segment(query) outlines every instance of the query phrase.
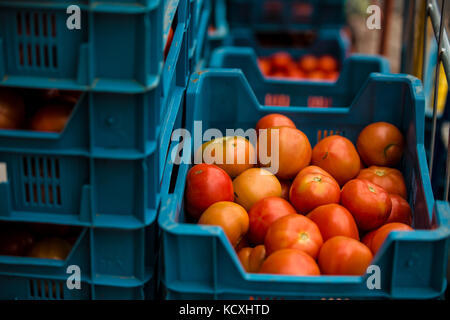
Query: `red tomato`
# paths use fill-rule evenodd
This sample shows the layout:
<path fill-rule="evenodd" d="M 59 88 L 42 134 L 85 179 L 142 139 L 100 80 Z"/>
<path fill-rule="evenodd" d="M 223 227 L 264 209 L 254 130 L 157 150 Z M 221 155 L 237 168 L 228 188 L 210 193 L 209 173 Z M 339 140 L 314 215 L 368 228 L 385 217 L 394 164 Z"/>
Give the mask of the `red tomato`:
<path fill-rule="evenodd" d="M 357 276 L 364 275 L 373 258 L 373 255 L 368 247 L 355 239 L 342 236 L 336 236 L 326 241 L 321 248 L 318 259 L 318 263 L 323 274 L 330 275 L 353 275 Z"/>
<path fill-rule="evenodd" d="M 412 212 L 411 208 L 406 200 L 398 195 L 394 194 L 390 194 L 392 204 L 392 208 L 389 216 L 386 223 L 391 223 L 396 222 L 403 223 L 410 226 L 412 225 Z"/>
<path fill-rule="evenodd" d="M 2 88 L 0 88 L 0 129 L 19 129 L 24 121 L 25 113 L 25 109 L 24 102 L 21 96 L 10 90 Z"/>
<path fill-rule="evenodd" d="M 297 214 L 296 210 L 292 206 L 289 202 L 279 197 L 268 197 L 260 200 L 252 206 L 249 212 L 249 231 L 248 236 L 251 242 L 256 245 L 263 244 L 268 229 L 271 224 L 278 219 L 289 214 Z"/>
<path fill-rule="evenodd" d="M 393 168 L 385 167 L 372 166 L 366 169 L 362 169 L 357 177 L 359 179 L 365 179 L 369 181 L 382 187 L 386 191 L 391 194 L 397 194 L 406 199 L 406 187 L 404 179 L 402 173 L 398 170 Z"/>
<path fill-rule="evenodd" d="M 63 131 L 70 116 L 73 108 L 70 104 L 48 104 L 42 108 L 37 111 L 33 118 L 31 122 L 31 129 L 36 131 L 53 132 L 59 132 Z"/>
<path fill-rule="evenodd" d="M 265 76 L 266 76 L 270 75 L 271 71 L 271 64 L 270 60 L 269 60 L 265 58 L 258 58 L 258 65 L 260 69 L 262 74 Z"/>
<path fill-rule="evenodd" d="M 307 78 L 312 81 L 319 81 L 327 79 L 327 75 L 323 71 L 317 70 L 310 72 L 307 74 Z"/>
<path fill-rule="evenodd" d="M 266 129 L 274 127 L 287 127 L 296 128 L 295 124 L 294 123 L 291 119 L 286 116 L 279 114 L 274 114 L 269 114 L 265 116 L 260 119 L 259 120 L 256 125 L 256 130 L 259 134 L 259 130 Z"/>
<path fill-rule="evenodd" d="M 325 78 L 327 80 L 336 82 L 339 78 L 339 74 L 340 76 L 339 72 L 335 71 L 336 72 L 332 72 L 326 73 Z"/>
<path fill-rule="evenodd" d="M 349 210 L 353 216 L 360 230 L 369 231 L 378 228 L 386 222 L 390 213 L 392 205 L 389 194 L 383 189 L 377 185 L 366 180 L 354 179 L 346 183 L 342 189 L 341 194 L 341 204 Z"/>
<path fill-rule="evenodd" d="M 238 204 L 228 201 L 221 201 L 213 204 L 202 214 L 197 224 L 220 226 L 222 228 L 234 248 L 236 246 L 247 232 L 249 227 L 249 219 L 246 210 Z"/>
<path fill-rule="evenodd" d="M 288 71 L 290 67 L 293 63 L 293 60 L 290 54 L 286 52 L 278 52 L 274 54 L 271 56 L 272 68 L 273 68 L 279 71 Z"/>
<path fill-rule="evenodd" d="M 320 275 L 320 271 L 318 266 L 314 259 L 307 254 L 302 251 L 294 249 L 284 249 L 276 252 L 271 255 L 265 260 L 260 269 L 259 273 L 270 274 L 295 275 L 298 276 L 316 276 Z"/>
<path fill-rule="evenodd" d="M 305 72 L 309 73 L 317 69 L 318 67 L 318 59 L 315 57 L 311 55 L 306 55 L 302 57 L 301 57 L 299 61 L 299 67 Z"/>
<path fill-rule="evenodd" d="M 326 204 L 328 205 L 323 205 L 316 208 L 306 216 L 316 223 L 320 231 L 324 241 L 336 236 L 344 236 L 355 239 L 359 241 L 359 232 L 355 220 L 349 211 L 341 205 L 335 204 Z"/>
<path fill-rule="evenodd" d="M 30 257 L 46 259 L 64 260 L 70 252 L 71 246 L 67 241 L 60 238 L 47 238 L 40 241 L 35 244 L 30 251 L 28 255 Z"/>
<path fill-rule="evenodd" d="M 373 237 L 376 231 L 377 230 L 374 230 L 367 233 L 366 233 L 361 242 L 365 244 L 368 248 L 371 248 Z"/>
<path fill-rule="evenodd" d="M 320 167 L 332 175 L 341 186 L 351 179 L 358 175 L 360 168 L 360 158 L 352 142 L 346 138 L 338 135 L 333 135 L 325 138 L 317 143 L 312 152 L 312 164 Z"/>
<path fill-rule="evenodd" d="M 271 224 L 266 235 L 264 244 L 269 255 L 278 250 L 285 249 L 297 249 L 305 252 L 315 259 L 321 246 L 322 246 L 323 240 L 319 229 L 315 223 L 307 217 L 297 214 L 290 214 L 280 218 Z"/>
<path fill-rule="evenodd" d="M 294 67 L 293 68 L 289 70 L 289 78 L 297 80 L 301 80 L 306 79 L 307 76 L 306 75 L 302 70 L 298 68 L 294 65 Z"/>
<path fill-rule="evenodd" d="M 185 195 L 186 199 L 186 210 L 194 219 L 198 219 L 203 212 L 210 206 L 215 203 L 221 201 L 233 201 L 234 199 L 233 187 L 231 179 L 225 171 L 214 165 L 206 164 L 199 164 L 192 167 L 189 171 L 187 175 Z"/>
<path fill-rule="evenodd" d="M 328 173 L 328 172 L 317 166 L 311 165 L 309 165 L 300 171 L 297 175 L 297 178 L 299 175 L 314 174 L 320 174 L 328 176 L 334 179 L 331 174 Z"/>
<path fill-rule="evenodd" d="M 357 140 L 357 149 L 364 163 L 368 166 L 372 165 L 393 167 L 398 164 L 401 159 L 405 145 L 405 141 L 403 136 L 399 129 L 390 123 L 382 122 L 376 122 L 378 123 L 373 123 L 365 127 L 361 132 Z"/>
<path fill-rule="evenodd" d="M 269 164 L 263 163 L 259 157 L 259 163 L 263 166 L 267 166 L 278 167 L 278 171 L 276 172 L 276 176 L 281 179 L 290 179 L 295 177 L 298 172 L 309 164 L 311 159 L 311 145 L 306 135 L 301 131 L 297 129 L 288 127 L 274 127 L 267 130 L 267 140 L 258 139 L 258 156 L 260 156 L 261 148 L 268 151 L 267 154 L 275 159 Z M 278 132 L 278 143 L 274 142 L 274 146 L 278 153 L 278 158 L 272 151 L 272 134 L 275 138 Z"/>
<path fill-rule="evenodd" d="M 306 214 L 317 207 L 331 203 L 339 203 L 340 197 L 340 188 L 336 180 L 327 174 L 317 173 L 301 173 L 304 171 L 301 171 L 294 180 L 291 186 L 289 196 L 290 201 L 299 213 Z"/>
<path fill-rule="evenodd" d="M 338 65 L 337 60 L 333 57 L 329 55 L 324 55 L 318 59 L 318 68 L 324 72 L 329 73 L 337 71 Z"/>
<path fill-rule="evenodd" d="M 281 197 L 282 198 L 288 201 L 289 201 L 289 192 L 291 185 L 291 181 L 289 180 L 279 179 L 279 181 L 281 185 L 282 190 Z"/>
<path fill-rule="evenodd" d="M 371 245 L 371 249 L 373 254 L 375 255 L 381 247 L 384 242 L 388 236 L 390 232 L 395 231 L 413 231 L 413 229 L 409 226 L 405 224 L 401 223 L 389 223 L 384 225 L 375 231 L 372 238 Z"/>

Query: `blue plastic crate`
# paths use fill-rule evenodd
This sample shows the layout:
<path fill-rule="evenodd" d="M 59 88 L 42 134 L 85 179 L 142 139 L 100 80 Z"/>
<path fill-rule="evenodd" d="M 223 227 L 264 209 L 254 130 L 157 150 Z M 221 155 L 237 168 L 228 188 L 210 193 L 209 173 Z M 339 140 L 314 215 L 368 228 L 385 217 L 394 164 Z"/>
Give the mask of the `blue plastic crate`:
<path fill-rule="evenodd" d="M 364 126 L 377 121 L 387 121 L 396 125 L 404 132 L 406 139 L 406 149 L 401 165 L 408 189 L 408 199 L 413 211 L 413 225 L 418 231 L 407 233 L 392 232 L 372 262 L 381 268 L 381 290 L 369 290 L 366 284 L 368 276 L 338 276 L 300 277 L 246 273 L 240 263 L 236 253 L 220 227 L 212 226 L 200 226 L 187 223 L 184 208 L 184 197 L 185 179 L 191 164 L 181 163 L 173 191 L 162 203 L 158 221 L 162 233 L 161 244 L 161 262 L 164 267 L 160 280 L 168 299 L 271 299 L 278 298 L 291 299 L 314 298 L 436 298 L 442 295 L 446 286 L 446 268 L 450 234 L 450 208 L 448 203 L 434 202 L 428 171 L 424 147 L 424 100 L 423 89 L 419 80 L 407 75 L 372 74 L 348 108 L 265 107 L 259 104 L 243 74 L 238 70 L 206 70 L 192 75 L 187 92 L 187 110 L 186 127 L 192 134 L 194 121 L 202 121 L 203 132 L 209 128 L 219 128 L 224 135 L 226 128 L 247 130 L 254 127 L 258 119 L 267 114 L 276 112 L 289 116 L 308 137 L 312 145 L 325 136 L 338 132 L 354 142 Z"/>
<path fill-rule="evenodd" d="M 311 34 L 307 41 L 299 43 L 294 40 L 288 42 L 278 43 L 275 40 L 274 43 L 263 43 L 262 39 L 258 37 L 261 33 L 255 33 L 252 29 L 246 28 L 239 28 L 231 30 L 223 42 L 223 46 L 248 47 L 253 48 L 258 56 L 268 56 L 277 51 L 288 51 L 292 56 L 299 57 L 306 54 L 311 54 L 319 56 L 327 54 L 334 57 L 342 64 L 345 59 L 350 55 L 350 41 L 345 33 L 338 30 L 324 29 Z M 270 39 L 277 39 L 278 35 L 264 34 L 266 38 L 270 35 Z"/>
<path fill-rule="evenodd" d="M 157 86 L 163 67 L 163 39 L 167 39 L 168 27 L 163 31 L 163 20 L 165 16 L 174 17 L 176 11 L 179 22 L 188 23 L 187 0 L 164 0 L 86 1 L 80 1 L 70 4 L 79 4 L 81 11 L 81 29 L 69 30 L 66 25 L 67 20 L 70 15 L 66 13 L 68 2 L 54 1 L 2 1 L 0 3 L 0 85 L 13 86 L 136 93 L 153 89 Z"/>
<path fill-rule="evenodd" d="M 234 68 L 241 69 L 248 81 L 260 104 L 265 105 L 298 106 L 321 107 L 345 107 L 351 104 L 355 96 L 366 81 L 370 74 L 374 72 L 389 73 L 389 63 L 386 59 L 379 56 L 357 55 L 353 55 L 343 61 L 342 66 L 339 67 L 340 71 L 339 79 L 335 82 L 326 81 L 316 82 L 296 80 L 266 78 L 259 69 L 257 62 L 257 56 L 255 52 L 252 48 L 242 47 L 223 47 L 215 50 L 211 58 L 210 67 L 219 68 Z M 293 52 L 295 58 L 301 57 L 305 52 Z"/>
<path fill-rule="evenodd" d="M 131 95 L 98 93 L 84 93 L 65 131 L 61 134 L 53 133 L 0 131 L 3 136 L 0 140 L 0 163 L 7 165 L 4 174 L 8 180 L 0 182 L 0 220 L 56 223 L 89 226 L 132 229 L 147 226 L 155 220 L 161 194 L 168 191 L 161 188 L 162 174 L 165 169 L 166 157 L 172 130 L 181 127 L 181 120 L 184 107 L 184 87 L 175 87 L 166 106 L 167 112 L 161 125 L 160 136 L 147 145 L 149 154 L 127 153 L 125 148 L 107 151 L 91 144 L 88 150 L 83 151 L 67 143 L 62 137 L 76 137 L 81 142 L 88 141 L 89 133 L 83 131 L 88 114 L 97 114 L 90 127 L 91 141 L 108 144 L 127 142 L 132 138 L 138 141 L 137 133 L 150 134 L 149 125 L 143 120 L 149 117 L 148 110 L 158 110 L 148 106 L 142 94 Z M 141 127 L 132 127 L 139 119 Z M 92 102 L 91 108 L 82 103 Z M 52 149 L 44 148 L 47 146 L 56 146 Z M 55 148 L 62 145 L 65 149 Z M 123 112 L 126 105 L 128 112 Z M 152 118 L 157 119 L 155 113 Z"/>
<path fill-rule="evenodd" d="M 346 4 L 346 0 L 248 0 L 228 0 L 228 19 L 232 28 L 239 27 L 249 27 L 259 30 L 269 30 L 273 31 L 280 30 L 305 30 L 327 28 L 339 29 L 346 24 L 346 14 L 345 10 Z"/>
<path fill-rule="evenodd" d="M 200 1 L 191 0 L 193 14 L 191 14 L 189 26 L 189 60 L 190 70 L 194 71 L 198 66 L 209 54 L 209 44 L 207 40 L 208 31 L 212 9 L 211 0 L 198 0 Z"/>
<path fill-rule="evenodd" d="M 154 299 L 156 279 L 155 270 L 157 253 L 156 232 L 156 222 L 149 227 L 135 230 L 89 229 L 84 229 L 74 245 L 70 254 L 65 261 L 20 257 L 0 256 L 0 299 L 7 300 L 16 299 L 25 300 L 83 300 L 112 299 Z M 72 265 L 79 266 L 81 273 L 81 289 L 68 289 L 67 281 L 72 272 L 67 273 L 67 268 Z"/>
<path fill-rule="evenodd" d="M 227 36 L 229 32 L 229 27 L 226 15 L 227 9 L 225 0 L 213 0 L 212 3 L 211 19 L 209 27 L 211 27 L 214 29 L 208 29 L 208 40 L 211 52 L 218 47 L 222 46 L 224 40 Z"/>

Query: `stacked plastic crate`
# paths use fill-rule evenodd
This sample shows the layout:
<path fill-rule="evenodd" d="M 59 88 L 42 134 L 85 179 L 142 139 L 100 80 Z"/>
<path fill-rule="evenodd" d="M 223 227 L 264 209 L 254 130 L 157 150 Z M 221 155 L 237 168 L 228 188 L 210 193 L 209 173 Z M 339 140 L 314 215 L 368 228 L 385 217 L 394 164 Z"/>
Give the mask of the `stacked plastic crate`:
<path fill-rule="evenodd" d="M 188 58 L 189 0 L 53 1 L 1 1 L 0 6 L 0 87 L 27 95 L 32 90 L 44 91 L 50 89 L 77 91 L 80 95 L 62 132 L 42 132 L 26 130 L 0 130 L 0 224 L 17 223 L 46 223 L 74 227 L 77 231 L 70 252 L 63 260 L 45 259 L 33 257 L 0 256 L 0 299 L 135 299 L 152 298 L 154 293 L 157 240 L 156 219 L 161 197 L 168 189 L 162 178 L 167 172 L 166 157 L 172 130 L 181 125 L 185 91 L 189 69 Z"/>

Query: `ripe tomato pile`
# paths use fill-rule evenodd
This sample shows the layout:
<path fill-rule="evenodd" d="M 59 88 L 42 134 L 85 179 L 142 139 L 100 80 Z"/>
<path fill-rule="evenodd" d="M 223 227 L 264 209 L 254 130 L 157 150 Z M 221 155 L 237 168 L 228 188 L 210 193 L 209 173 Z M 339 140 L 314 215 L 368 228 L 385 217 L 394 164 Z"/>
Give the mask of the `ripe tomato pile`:
<path fill-rule="evenodd" d="M 262 57 L 258 58 L 258 65 L 263 75 L 267 77 L 286 78 L 294 80 L 325 81 L 335 81 L 339 78 L 338 62 L 332 55 L 325 55 L 318 57 L 310 54 L 302 56 L 296 61 L 289 53 L 281 51 L 276 53 L 269 57 Z"/>
<path fill-rule="evenodd" d="M 24 91 L 2 88 L 0 90 L 0 129 L 5 129 L 28 130 L 50 132 L 61 132 L 64 128 L 80 95 L 80 92 L 57 90 L 32 90 Z"/>
<path fill-rule="evenodd" d="M 79 235 L 79 228 L 62 225 L 58 225 L 39 223 L 16 223 L 0 222 L 0 255 L 30 257 L 48 259 L 64 260 L 70 252 Z"/>
<path fill-rule="evenodd" d="M 313 148 L 307 137 L 288 117 L 278 114 L 270 114 L 260 119 L 255 127 L 260 135 L 262 129 L 267 129 L 267 146 L 271 146 L 270 139 L 272 130 L 278 130 L 278 171 L 273 175 L 256 152 L 260 146 L 254 146 L 244 137 L 224 137 L 205 143 L 197 152 L 203 163 L 193 166 L 188 173 L 185 192 L 186 211 L 190 218 L 198 224 L 220 226 L 235 249 L 246 272 L 294 275 L 363 275 L 374 257 L 391 231 L 412 231 L 412 213 L 408 202 L 404 178 L 399 170 L 394 167 L 399 165 L 405 145 L 404 137 L 398 128 L 386 122 L 371 123 L 359 133 L 356 145 L 343 136 L 333 135 L 322 139 Z"/>

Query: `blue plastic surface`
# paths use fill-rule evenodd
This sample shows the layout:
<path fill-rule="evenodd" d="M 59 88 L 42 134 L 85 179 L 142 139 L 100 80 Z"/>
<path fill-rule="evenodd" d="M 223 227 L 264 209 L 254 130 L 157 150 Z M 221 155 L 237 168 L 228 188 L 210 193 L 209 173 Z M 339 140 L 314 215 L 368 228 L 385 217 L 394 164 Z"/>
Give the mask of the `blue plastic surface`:
<path fill-rule="evenodd" d="M 340 29 L 346 22 L 345 6 L 347 0 L 244 0 L 228 0 L 228 19 L 232 28 L 237 27 L 250 27 L 254 29 L 275 31 L 276 30 L 305 30 L 325 28 L 331 28 Z"/>
<path fill-rule="evenodd" d="M 211 0 L 201 0 L 199 1 L 191 0 L 193 14 L 190 15 L 189 34 L 190 39 L 189 42 L 190 45 L 189 50 L 189 62 L 191 73 L 199 67 L 199 66 L 209 54 L 209 43 L 207 37 L 211 14 L 212 11 Z"/>
<path fill-rule="evenodd" d="M 162 200 L 158 222 L 162 233 L 161 244 L 161 262 L 164 267 L 160 280 L 167 299 L 247 299 L 358 298 L 436 298 L 442 295 L 446 287 L 446 268 L 450 234 L 450 208 L 448 203 L 434 201 L 428 171 L 424 147 L 424 97 L 423 88 L 419 80 L 408 75 L 372 74 L 348 108 L 266 107 L 260 105 L 240 70 L 204 70 L 192 75 L 188 85 L 186 127 L 192 134 L 194 121 L 202 121 L 202 133 L 209 128 L 219 128 L 225 135 L 225 129 L 254 128 L 258 119 L 267 114 L 276 112 L 289 116 L 308 137 L 312 145 L 325 136 L 338 133 L 345 136 L 354 142 L 362 128 L 372 122 L 387 121 L 397 126 L 404 132 L 406 139 L 406 149 L 400 166 L 406 181 L 409 202 L 413 211 L 413 227 L 418 230 L 408 233 L 392 232 L 374 258 L 373 264 L 378 265 L 381 271 L 381 289 L 370 290 L 367 285 L 370 274 L 363 276 L 336 276 L 300 277 L 246 273 L 240 263 L 236 253 L 220 227 L 212 226 L 201 226 L 187 223 L 184 208 L 184 197 L 185 179 L 191 164 L 181 163 L 172 193 Z M 194 144 L 191 136 L 191 153 Z"/>
<path fill-rule="evenodd" d="M 229 32 L 229 27 L 226 15 L 227 11 L 226 0 L 212 0 L 212 6 L 210 26 L 214 27 L 214 29 L 208 31 L 208 40 L 211 52 L 218 47 L 222 46 L 224 40 L 227 36 Z"/>
<path fill-rule="evenodd" d="M 339 78 L 336 82 L 324 81 L 317 82 L 307 81 L 298 81 L 267 78 L 261 73 L 257 63 L 257 56 L 255 52 L 252 48 L 242 47 L 223 47 L 215 50 L 211 58 L 210 67 L 219 68 L 237 68 L 242 70 L 250 85 L 260 104 L 265 105 L 294 106 L 325 107 L 345 107 L 351 104 L 354 98 L 366 81 L 370 74 L 374 72 L 389 73 L 389 62 L 384 58 L 378 56 L 358 55 L 353 55 L 346 59 L 340 67 L 340 74 Z"/>
<path fill-rule="evenodd" d="M 78 238 L 66 260 L 56 260 L 21 257 L 0 256 L 0 299 L 54 300 L 89 299 L 150 299 L 154 297 L 156 280 L 155 269 L 157 250 L 155 223 L 148 227 L 135 230 L 91 229 L 85 228 Z M 80 267 L 81 281 L 81 289 L 69 289 L 67 283 L 69 276 L 74 275 L 73 271 L 67 272 L 69 266 L 74 265 Z M 72 278 L 69 283 L 73 284 Z"/>
<path fill-rule="evenodd" d="M 0 1 L 0 85 L 42 88 L 51 88 L 136 93 L 152 90 L 158 85 L 163 67 L 163 39 L 167 39 L 169 28 L 163 29 L 163 22 L 170 26 L 171 21 L 164 21 L 164 17 L 174 17 L 176 10 L 179 21 L 186 24 L 188 20 L 187 0 L 128 0 L 123 1 L 80 1 L 81 16 L 80 29 L 68 29 L 66 23 L 70 22 L 70 15 L 66 13 L 68 2 L 52 1 Z"/>

